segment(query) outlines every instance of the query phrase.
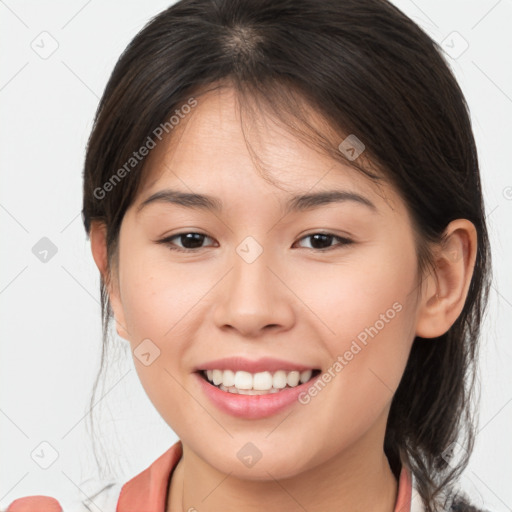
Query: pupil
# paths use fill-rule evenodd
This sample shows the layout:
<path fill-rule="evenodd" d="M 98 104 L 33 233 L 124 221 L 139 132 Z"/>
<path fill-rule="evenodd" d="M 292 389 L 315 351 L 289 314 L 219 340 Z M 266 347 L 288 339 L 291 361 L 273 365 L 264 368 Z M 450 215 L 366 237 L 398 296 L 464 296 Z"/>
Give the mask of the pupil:
<path fill-rule="evenodd" d="M 202 239 L 204 235 L 197 233 L 188 233 L 184 235 L 181 235 L 183 246 L 186 248 L 194 248 L 201 247 Z M 191 243 L 191 246 L 186 243 L 183 243 L 183 241 L 188 241 L 188 243 Z"/>
<path fill-rule="evenodd" d="M 318 248 L 329 247 L 330 243 L 325 244 L 319 243 L 321 244 L 317 244 L 314 242 L 318 242 L 320 238 L 318 237 L 323 237 L 323 241 L 325 242 L 327 238 L 327 242 L 330 242 L 332 238 L 332 235 L 322 234 L 314 234 L 316 235 L 312 235 L 312 244 L 311 244 L 313 248 Z"/>

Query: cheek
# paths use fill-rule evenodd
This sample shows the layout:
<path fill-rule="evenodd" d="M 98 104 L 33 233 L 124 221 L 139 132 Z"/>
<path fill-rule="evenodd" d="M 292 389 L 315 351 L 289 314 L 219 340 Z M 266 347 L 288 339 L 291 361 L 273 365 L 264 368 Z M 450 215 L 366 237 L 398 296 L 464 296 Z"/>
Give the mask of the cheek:
<path fill-rule="evenodd" d="M 123 264 L 120 270 L 121 298 L 126 326 L 130 335 L 129 341 L 132 349 L 134 363 L 139 379 L 149 398 L 164 420 L 174 425 L 176 418 L 180 418 L 184 428 L 190 426 L 186 423 L 190 418 L 190 398 L 179 383 L 183 378 L 180 367 L 187 349 L 190 335 L 193 308 L 204 294 L 205 282 L 204 276 L 198 275 L 194 272 L 185 273 L 169 263 L 165 258 L 165 251 L 155 257 L 155 251 L 139 249 L 141 242 L 131 241 L 125 236 L 126 245 L 119 248 Z M 158 355 L 147 367 L 137 356 L 139 344 L 148 339 L 156 346 Z M 145 345 L 150 347 L 151 358 L 155 352 L 152 345 Z M 201 411 L 194 411 L 199 415 Z"/>
<path fill-rule="evenodd" d="M 380 250 L 369 251 L 367 257 L 361 256 L 358 262 L 342 268 L 328 269 L 331 275 L 317 275 L 318 282 L 326 283 L 323 294 L 317 292 L 313 308 L 324 313 L 323 322 L 328 325 L 331 333 L 323 338 L 327 349 L 332 358 L 326 391 L 332 404 L 331 413 L 327 413 L 319 407 L 323 399 L 316 400 L 315 413 L 324 416 L 324 425 L 335 421 L 341 429 L 346 427 L 356 436 L 358 431 L 364 431 L 388 405 L 403 375 L 414 336 L 416 275 L 417 265 L 413 244 L 384 244 Z M 353 426 L 347 427 L 347 421 Z"/>
<path fill-rule="evenodd" d="M 335 263 L 315 264 L 314 270 L 309 263 L 304 268 L 291 270 L 287 277 L 294 285 L 294 290 L 300 298 L 323 324 L 331 355 L 344 349 L 346 340 L 352 340 L 362 333 L 363 340 L 365 329 L 377 324 L 377 329 L 387 338 L 385 331 L 393 338 L 398 334 L 397 330 L 410 327 L 413 310 L 411 306 L 414 296 L 417 263 L 413 244 L 408 239 L 400 243 L 391 241 L 356 251 Z M 404 337 L 395 339 L 397 344 Z"/>
<path fill-rule="evenodd" d="M 178 266 L 171 264 L 164 247 L 157 251 L 149 247 L 138 249 L 144 243 L 126 240 L 123 264 L 120 272 L 121 298 L 127 326 L 131 336 L 131 342 L 135 344 L 140 339 L 148 338 L 160 341 L 177 335 L 185 322 L 181 321 L 189 312 L 211 286 L 212 275 L 201 271 L 201 265 L 185 271 Z"/>

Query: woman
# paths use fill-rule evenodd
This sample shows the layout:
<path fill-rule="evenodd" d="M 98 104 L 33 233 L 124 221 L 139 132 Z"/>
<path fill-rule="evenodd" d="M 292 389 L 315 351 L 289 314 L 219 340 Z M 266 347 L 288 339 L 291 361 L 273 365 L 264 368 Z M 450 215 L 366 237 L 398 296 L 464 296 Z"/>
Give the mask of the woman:
<path fill-rule="evenodd" d="M 454 486 L 469 459 L 475 434 L 471 405 L 480 326 L 489 288 L 490 256 L 475 144 L 464 96 L 434 42 L 397 8 L 382 0 L 181 0 L 152 20 L 129 44 L 116 66 L 100 102 L 85 161 L 83 218 L 95 261 L 101 274 L 105 344 L 111 315 L 119 335 L 130 343 L 138 375 L 150 400 L 180 440 L 147 469 L 127 483 L 105 488 L 92 502 L 105 498 L 102 510 L 200 511 L 223 510 L 343 510 L 402 511 L 475 510 Z M 30 497 L 13 502 L 8 512 L 31 509 Z M 44 504 L 60 511 L 58 502 L 46 497 Z"/>

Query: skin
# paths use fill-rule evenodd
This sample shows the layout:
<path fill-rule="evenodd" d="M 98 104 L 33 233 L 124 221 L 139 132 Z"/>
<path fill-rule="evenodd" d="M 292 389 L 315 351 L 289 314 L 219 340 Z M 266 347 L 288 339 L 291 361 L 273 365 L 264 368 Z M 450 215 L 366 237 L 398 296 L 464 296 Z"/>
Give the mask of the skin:
<path fill-rule="evenodd" d="M 95 221 L 90 234 L 93 256 L 107 283 L 118 334 L 129 342 L 133 351 L 147 337 L 160 349 L 160 356 L 148 367 L 133 357 L 143 387 L 159 413 L 183 442 L 183 456 L 170 479 L 168 510 L 229 511 L 323 511 L 328 510 L 393 512 L 398 486 L 382 448 L 391 400 L 404 371 L 414 337 L 436 338 L 448 330 L 463 309 L 476 256 L 476 232 L 472 223 L 460 218 L 446 226 L 447 244 L 434 248 L 436 271 L 419 277 L 412 224 L 404 202 L 387 183 L 378 188 L 361 174 L 297 140 L 285 128 L 264 115 L 250 129 L 250 143 L 275 181 L 269 184 L 259 173 L 244 141 L 236 97 L 230 88 L 200 96 L 197 107 L 149 156 L 144 184 L 122 222 L 116 266 L 108 273 L 104 225 Z M 366 327 L 372 326 L 397 302 L 403 307 L 306 406 L 296 402 L 282 413 L 259 420 L 238 419 L 218 410 L 202 392 L 192 372 L 199 363 L 236 354 L 252 359 L 267 356 L 286 359 L 326 371 Z M 353 201 L 320 206 L 313 210 L 283 215 L 282 206 L 290 195 L 332 189 L 352 190 L 373 202 L 375 210 Z M 137 207 L 154 192 L 167 188 L 214 195 L 224 203 L 223 211 L 215 213 L 163 203 L 151 203 L 137 213 Z M 154 241 L 182 232 L 199 232 L 207 235 L 195 253 L 180 253 Z M 249 265 L 235 250 L 248 235 L 261 245 L 263 253 Z M 263 456 L 251 469 L 240 462 L 236 454 L 248 441 L 257 446 Z M 308 236 L 320 231 L 352 239 L 354 243 L 342 246 L 336 238 L 328 239 L 320 250 Z M 173 243 L 184 246 L 188 241 L 176 236 Z M 313 110 L 310 118 L 322 123 Z"/>

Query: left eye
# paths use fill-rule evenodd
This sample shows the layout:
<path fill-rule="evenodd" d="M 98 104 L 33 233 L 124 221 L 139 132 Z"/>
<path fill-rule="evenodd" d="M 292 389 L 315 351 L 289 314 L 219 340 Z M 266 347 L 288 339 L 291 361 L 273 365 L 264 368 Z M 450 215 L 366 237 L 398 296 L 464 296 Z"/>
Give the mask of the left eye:
<path fill-rule="evenodd" d="M 180 233 L 157 241 L 157 243 L 166 245 L 169 249 L 184 252 L 191 252 L 203 248 L 202 243 L 206 237 L 213 241 L 213 239 L 205 234 L 194 232 L 188 232 L 184 233 Z M 350 244 L 354 242 L 347 238 L 328 233 L 314 233 L 305 236 L 298 241 L 310 238 L 312 240 L 311 247 L 306 247 L 314 250 L 325 251 L 336 247 Z M 172 241 L 176 239 L 181 240 L 182 246 L 177 245 Z M 334 245 L 330 244 L 336 239 L 339 243 Z"/>
<path fill-rule="evenodd" d="M 314 233 L 304 236 L 301 240 L 311 238 L 313 247 L 310 247 L 314 250 L 328 250 L 336 247 L 336 245 L 341 246 L 347 245 L 353 243 L 352 240 L 345 237 L 341 237 L 333 234 L 327 233 Z M 340 242 L 333 246 L 329 244 L 334 240 L 338 240 Z"/>

